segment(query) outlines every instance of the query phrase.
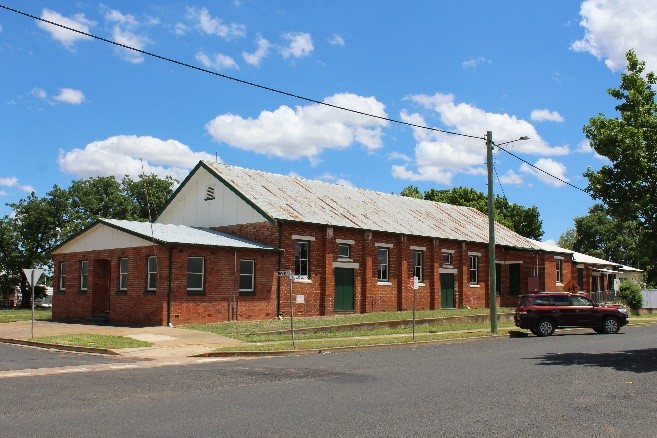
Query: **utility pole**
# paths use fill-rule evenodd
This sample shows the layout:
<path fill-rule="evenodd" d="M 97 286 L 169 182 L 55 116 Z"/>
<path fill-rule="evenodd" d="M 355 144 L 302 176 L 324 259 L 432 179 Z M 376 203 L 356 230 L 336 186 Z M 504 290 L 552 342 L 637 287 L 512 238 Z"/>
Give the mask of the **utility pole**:
<path fill-rule="evenodd" d="M 495 217 L 494 208 L 493 185 L 493 152 L 492 131 L 487 131 L 486 137 L 487 159 L 488 187 L 488 207 L 489 229 L 489 249 L 488 253 L 489 259 L 489 285 L 490 307 L 490 315 L 491 333 L 497 333 L 497 314 L 496 291 L 495 236 Z"/>

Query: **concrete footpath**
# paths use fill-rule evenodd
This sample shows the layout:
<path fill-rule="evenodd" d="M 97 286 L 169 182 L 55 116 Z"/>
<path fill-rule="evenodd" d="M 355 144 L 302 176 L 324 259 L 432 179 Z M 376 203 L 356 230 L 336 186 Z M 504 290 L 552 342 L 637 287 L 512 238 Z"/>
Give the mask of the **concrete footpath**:
<path fill-rule="evenodd" d="M 31 321 L 0 323 L 0 342 L 27 345 L 66 350 L 116 355 L 133 358 L 154 359 L 165 359 L 191 357 L 203 355 L 222 347 L 242 345 L 242 341 L 206 332 L 165 326 L 147 327 L 131 327 L 69 323 L 45 321 L 34 321 L 34 337 L 39 337 L 78 334 L 94 334 L 111 335 L 127 337 L 153 343 L 151 347 L 117 349 L 113 350 L 77 347 L 67 347 L 31 341 Z"/>

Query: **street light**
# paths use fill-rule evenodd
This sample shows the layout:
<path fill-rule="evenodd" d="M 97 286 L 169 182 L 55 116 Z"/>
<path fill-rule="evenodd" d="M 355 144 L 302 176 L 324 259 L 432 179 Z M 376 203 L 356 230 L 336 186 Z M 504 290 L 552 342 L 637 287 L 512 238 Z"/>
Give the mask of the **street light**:
<path fill-rule="evenodd" d="M 490 311 L 491 333 L 497 333 L 497 314 L 496 291 L 496 281 L 495 248 L 495 221 L 494 208 L 493 185 L 493 171 L 492 154 L 494 144 L 492 140 L 492 131 L 487 131 L 486 137 L 487 157 L 488 183 L 488 206 L 489 228 L 489 283 Z M 517 139 L 498 144 L 498 146 L 519 141 L 529 140 L 528 136 L 523 136 Z"/>

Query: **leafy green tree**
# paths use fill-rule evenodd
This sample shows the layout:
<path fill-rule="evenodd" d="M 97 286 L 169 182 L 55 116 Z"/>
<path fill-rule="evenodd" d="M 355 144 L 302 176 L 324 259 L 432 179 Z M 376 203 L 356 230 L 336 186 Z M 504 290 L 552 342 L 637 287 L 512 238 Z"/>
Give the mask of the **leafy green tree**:
<path fill-rule="evenodd" d="M 422 199 L 423 197 L 420 191 L 417 186 L 409 185 L 402 190 L 400 194 L 401 196 L 414 198 L 418 199 Z"/>
<path fill-rule="evenodd" d="M 30 307 L 30 294 L 26 293 L 27 287 L 26 279 L 22 273 L 22 268 L 45 267 L 52 267 L 52 261 L 48 251 L 53 247 L 73 234 L 79 232 L 98 218 L 106 218 L 145 221 L 155 217 L 172 193 L 175 181 L 171 178 L 161 179 L 154 175 L 140 177 L 137 182 L 125 177 L 120 183 L 113 177 L 100 177 L 74 181 L 67 190 L 56 185 L 42 198 L 37 197 L 34 193 L 14 204 L 7 204 L 14 209 L 14 217 L 5 216 L 0 222 L 0 290 L 8 290 L 20 283 L 23 292 L 22 307 Z"/>
<path fill-rule="evenodd" d="M 496 220 L 522 236 L 536 240 L 540 240 L 544 233 L 542 229 L 542 223 L 538 209 L 534 206 L 529 208 L 513 203 L 509 203 L 507 198 L 502 196 L 497 195 L 494 200 L 494 204 Z M 424 199 L 456 205 L 471 207 L 487 214 L 488 210 L 488 199 L 487 195 L 472 188 L 460 187 L 456 187 L 451 189 L 441 190 L 431 189 L 424 193 Z"/>
<path fill-rule="evenodd" d="M 574 246 L 577 239 L 577 232 L 575 228 L 571 228 L 562 233 L 557 242 L 557 245 L 563 248 L 569 249 L 570 250 L 574 250 Z"/>
<path fill-rule="evenodd" d="M 655 173 L 657 166 L 657 104 L 655 100 L 657 77 L 653 72 L 645 72 L 645 63 L 637 58 L 631 49 L 627 54 L 627 71 L 621 75 L 621 83 L 619 88 L 608 89 L 608 93 L 620 103 L 614 108 L 617 112 L 616 117 L 608 117 L 602 114 L 590 119 L 589 124 L 584 127 L 584 132 L 594 150 L 599 154 L 607 158 L 612 163 L 602 166 L 597 172 L 589 168 L 584 174 L 588 179 L 588 190 L 595 199 L 600 199 L 607 207 L 611 216 L 625 222 L 635 222 L 642 235 L 640 243 L 642 252 L 651 263 L 645 267 L 649 282 L 654 283 L 657 279 L 657 266 L 654 261 L 657 260 L 657 180 Z"/>
<path fill-rule="evenodd" d="M 643 297 L 641 293 L 640 286 L 635 282 L 627 279 L 623 279 L 620 283 L 619 297 L 620 301 L 631 309 L 636 311 L 643 307 Z"/>

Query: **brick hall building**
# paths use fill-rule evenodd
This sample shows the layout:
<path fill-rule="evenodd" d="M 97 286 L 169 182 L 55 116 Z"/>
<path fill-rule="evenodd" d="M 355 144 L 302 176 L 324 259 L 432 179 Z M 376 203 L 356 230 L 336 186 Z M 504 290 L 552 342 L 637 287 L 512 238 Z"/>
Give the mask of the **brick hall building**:
<path fill-rule="evenodd" d="M 178 187 L 154 223 L 101 219 L 52 250 L 55 264 L 53 314 L 55 320 L 83 320 L 101 315 L 114 324 L 164 325 L 272 318 L 289 314 L 291 284 L 295 315 L 314 316 L 412 309 L 414 293 L 409 280 L 418 277 L 417 309 L 462 308 L 484 308 L 489 306 L 488 216 L 474 209 L 203 161 L 201 161 Z M 529 290 L 558 290 L 576 271 L 572 252 L 551 251 L 497 223 L 496 228 L 496 277 L 498 306 L 514 306 L 518 295 Z M 294 275 L 279 276 L 279 271 L 289 271 Z"/>

